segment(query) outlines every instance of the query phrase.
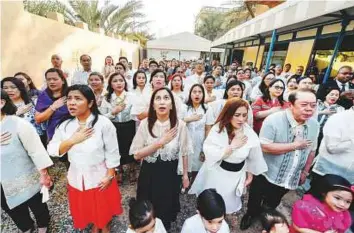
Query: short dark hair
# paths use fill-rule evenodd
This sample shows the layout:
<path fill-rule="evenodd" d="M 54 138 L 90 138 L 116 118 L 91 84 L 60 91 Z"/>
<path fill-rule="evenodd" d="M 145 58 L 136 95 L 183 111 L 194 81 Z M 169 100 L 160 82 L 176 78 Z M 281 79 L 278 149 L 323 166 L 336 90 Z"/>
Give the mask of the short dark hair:
<path fill-rule="evenodd" d="M 127 61 L 128 63 L 128 61 L 127 57 L 122 56 L 118 58 L 120 59 L 118 61 L 122 60 L 122 59 Z"/>
<path fill-rule="evenodd" d="M 2 107 L 1 112 L 3 114 L 8 115 L 12 115 L 16 114 L 17 108 L 13 103 L 6 92 L 2 89 L 1 90 L 1 99 L 5 101 L 5 105 Z"/>
<path fill-rule="evenodd" d="M 337 76 L 341 71 L 343 69 L 347 69 L 352 70 L 354 69 L 350 66 L 347 65 L 340 67 L 338 71 Z"/>
<path fill-rule="evenodd" d="M 95 75 L 99 77 L 102 82 L 104 82 L 104 78 L 102 74 L 98 72 L 92 72 L 92 74 L 91 72 L 88 78 L 88 80 L 91 76 Z"/>
<path fill-rule="evenodd" d="M 219 218 L 225 216 L 226 212 L 225 202 L 224 201 L 222 197 L 219 193 L 217 193 L 215 189 L 206 189 L 198 196 L 197 201 L 197 209 L 202 217 L 207 220 L 211 220 L 217 218 Z"/>
<path fill-rule="evenodd" d="M 165 85 L 167 85 L 167 81 L 168 82 L 166 73 L 164 71 L 160 69 L 158 69 L 154 70 L 151 74 L 149 83 L 150 82 L 151 83 L 153 79 L 153 78 L 156 74 L 161 72 L 162 73 L 164 74 L 165 80 Z"/>
<path fill-rule="evenodd" d="M 149 68 L 151 64 L 155 64 L 158 68 L 159 64 L 154 60 L 151 60 L 149 63 Z"/>
<path fill-rule="evenodd" d="M 80 62 L 84 56 L 88 56 L 90 59 L 91 60 L 92 60 L 90 55 L 86 54 L 82 54 L 80 57 Z"/>
<path fill-rule="evenodd" d="M 136 200 L 135 198 L 131 198 L 129 202 L 129 208 L 130 206 L 129 213 L 129 219 L 131 227 L 133 230 L 147 226 L 155 217 L 153 206 L 150 201 L 146 200 Z"/>
<path fill-rule="evenodd" d="M 298 93 L 312 93 L 316 98 L 316 95 L 314 91 L 312 90 L 298 90 L 291 92 L 289 95 L 288 99 L 291 104 L 294 105 L 296 100 L 297 100 L 298 96 Z"/>
<path fill-rule="evenodd" d="M 204 77 L 203 82 L 204 84 L 208 79 L 212 79 L 215 83 L 215 79 L 212 75 L 208 75 Z"/>
<path fill-rule="evenodd" d="M 267 231 L 265 232 L 270 232 L 271 230 L 275 225 L 276 224 L 286 224 L 288 227 L 289 225 L 284 215 L 276 210 L 269 210 L 261 214 L 261 218 L 260 218 L 263 230 Z"/>
<path fill-rule="evenodd" d="M 126 68 L 124 64 L 120 62 L 116 63 L 115 67 L 119 65 L 123 67 L 124 71 L 126 71 Z"/>

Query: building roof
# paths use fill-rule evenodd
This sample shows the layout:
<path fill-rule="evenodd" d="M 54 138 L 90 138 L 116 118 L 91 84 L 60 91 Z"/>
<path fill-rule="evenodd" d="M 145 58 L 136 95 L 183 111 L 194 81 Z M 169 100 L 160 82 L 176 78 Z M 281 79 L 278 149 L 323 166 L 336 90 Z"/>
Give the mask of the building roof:
<path fill-rule="evenodd" d="M 347 13 L 352 15 L 354 12 L 354 0 L 339 0 L 335 1 L 331 0 L 289 0 L 252 19 L 230 30 L 226 34 L 212 42 L 212 47 L 222 47 L 231 42 L 240 42 L 256 38 L 259 36 L 269 36 L 274 29 L 277 29 L 278 33 L 279 33 L 320 24 L 324 24 L 339 19 L 329 15 L 334 13 L 339 15 L 341 10 L 345 9 Z"/>
<path fill-rule="evenodd" d="M 162 49 L 170 50 L 193 51 L 209 52 L 211 47 L 211 41 L 210 41 L 206 39 L 189 32 L 181 32 L 183 33 L 179 33 L 165 37 L 160 38 L 155 40 L 151 40 L 147 42 L 147 49 Z M 225 50 L 219 49 L 212 49 L 212 52 L 222 52 Z"/>

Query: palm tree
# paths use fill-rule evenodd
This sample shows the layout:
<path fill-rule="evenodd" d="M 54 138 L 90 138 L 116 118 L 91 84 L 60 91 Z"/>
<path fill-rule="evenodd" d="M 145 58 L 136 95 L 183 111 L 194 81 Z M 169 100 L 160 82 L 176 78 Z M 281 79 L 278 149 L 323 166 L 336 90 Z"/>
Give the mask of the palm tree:
<path fill-rule="evenodd" d="M 222 27 L 224 21 L 223 14 L 218 12 L 205 12 L 200 14 L 195 23 L 195 34 L 205 38 L 212 41 L 219 37 L 223 34 L 224 30 Z"/>
<path fill-rule="evenodd" d="M 65 23 L 72 25 L 74 25 L 75 19 L 75 18 L 65 4 L 57 0 L 49 0 L 45 1 L 35 0 L 36 1 L 30 0 L 25 0 L 23 1 L 24 5 L 24 9 L 33 14 L 39 15 L 45 17 L 46 17 L 49 12 L 56 12 L 61 13 L 64 17 Z"/>

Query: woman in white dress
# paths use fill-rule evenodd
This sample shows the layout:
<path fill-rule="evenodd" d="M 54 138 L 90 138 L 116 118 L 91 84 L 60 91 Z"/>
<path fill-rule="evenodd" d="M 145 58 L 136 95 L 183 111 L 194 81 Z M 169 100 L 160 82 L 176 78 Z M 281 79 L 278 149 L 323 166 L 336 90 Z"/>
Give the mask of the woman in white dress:
<path fill-rule="evenodd" d="M 204 90 L 202 85 L 198 84 L 194 84 L 191 88 L 188 100 L 186 106 L 187 104 L 186 110 L 184 114 L 183 119 L 187 124 L 189 135 L 193 135 L 193 155 L 189 157 L 189 166 L 192 172 L 192 179 L 194 179 L 201 166 L 204 160 L 204 156 L 202 152 L 203 143 L 205 138 L 205 127 L 206 117 L 207 105 L 204 104 L 205 95 Z"/>
<path fill-rule="evenodd" d="M 215 123 L 227 100 L 231 98 L 236 97 L 242 98 L 245 85 L 241 82 L 236 80 L 233 80 L 229 82 L 228 83 L 226 87 L 223 99 L 221 99 L 209 104 L 207 113 L 206 126 L 205 125 L 206 131 L 206 135 L 207 135 L 211 128 Z M 250 108 L 248 112 L 248 119 L 247 121 L 250 126 L 253 127 L 253 116 L 251 108 Z"/>
<path fill-rule="evenodd" d="M 186 96 L 184 91 L 183 82 L 183 77 L 181 74 L 177 73 L 173 75 L 170 82 L 170 89 L 176 97 L 179 97 L 182 102 L 182 103 L 186 103 Z"/>
<path fill-rule="evenodd" d="M 129 218 L 130 224 L 128 228 L 126 233 L 167 233 L 161 220 L 155 217 L 154 209 L 150 201 L 144 200 L 137 201 L 134 197 L 129 202 Z"/>
<path fill-rule="evenodd" d="M 224 218 L 225 218 L 226 210 L 225 203 L 221 195 L 217 193 L 215 189 L 206 189 L 198 196 L 197 201 L 197 214 L 189 218 L 184 222 L 181 233 L 196 233 L 194 232 L 203 233 L 230 233 L 229 227 Z"/>
<path fill-rule="evenodd" d="M 203 145 L 203 149 L 205 156 L 205 161 L 197 176 L 195 181 L 189 192 L 191 194 L 199 194 L 204 190 L 210 188 L 215 188 L 222 196 L 226 204 L 226 213 L 230 214 L 239 211 L 242 206 L 241 197 L 244 192 L 246 187 L 250 185 L 254 175 L 258 175 L 268 170 L 264 159 L 258 137 L 251 127 L 247 123 L 247 118 L 249 109 L 249 105 L 246 101 L 239 98 L 233 98 L 227 101 L 215 124 L 211 130 Z"/>

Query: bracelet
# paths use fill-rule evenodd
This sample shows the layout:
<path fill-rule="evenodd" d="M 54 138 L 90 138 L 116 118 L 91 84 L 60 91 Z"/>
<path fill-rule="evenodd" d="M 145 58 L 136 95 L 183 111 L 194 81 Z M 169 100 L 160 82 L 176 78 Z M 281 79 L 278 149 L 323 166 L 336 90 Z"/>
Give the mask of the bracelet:
<path fill-rule="evenodd" d="M 54 113 L 56 110 L 51 104 L 49 107 Z"/>

